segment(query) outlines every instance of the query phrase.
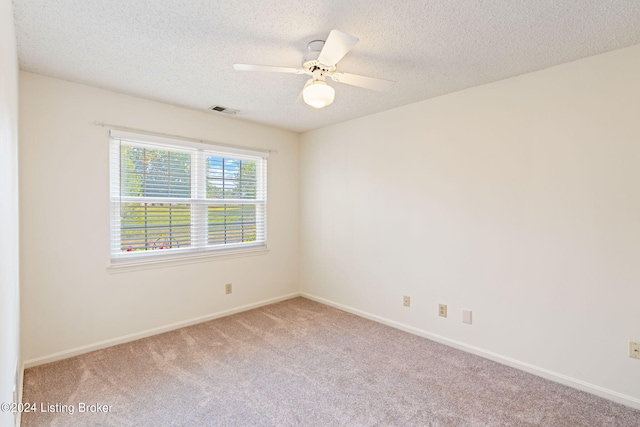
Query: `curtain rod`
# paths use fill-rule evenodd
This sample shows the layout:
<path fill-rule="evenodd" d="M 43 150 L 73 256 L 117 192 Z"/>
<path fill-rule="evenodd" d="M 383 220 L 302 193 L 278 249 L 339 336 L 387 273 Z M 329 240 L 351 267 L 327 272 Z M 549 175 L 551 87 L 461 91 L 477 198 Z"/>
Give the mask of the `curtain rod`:
<path fill-rule="evenodd" d="M 95 120 L 92 124 L 96 126 L 108 127 L 126 131 L 132 131 L 149 135 L 154 136 L 166 137 L 187 140 L 195 142 L 206 143 L 231 148 L 235 148 L 268 153 L 273 154 L 278 154 L 277 150 L 264 149 L 252 147 L 237 145 L 227 144 L 214 141 L 194 138 L 171 134 L 150 131 L 102 122 L 97 120 Z"/>

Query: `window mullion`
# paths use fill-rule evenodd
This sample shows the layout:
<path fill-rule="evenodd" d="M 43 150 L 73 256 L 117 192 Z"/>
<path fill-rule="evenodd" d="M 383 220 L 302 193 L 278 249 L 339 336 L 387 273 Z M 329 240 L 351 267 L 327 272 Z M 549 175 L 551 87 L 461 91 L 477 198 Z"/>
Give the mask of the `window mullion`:
<path fill-rule="evenodd" d="M 207 224 L 207 208 L 206 204 L 196 203 L 191 205 L 192 218 L 191 223 L 191 246 L 194 248 L 202 248 L 206 246 Z M 191 199 L 202 200 L 206 199 L 206 157 L 202 150 L 197 150 L 192 155 L 192 178 Z"/>

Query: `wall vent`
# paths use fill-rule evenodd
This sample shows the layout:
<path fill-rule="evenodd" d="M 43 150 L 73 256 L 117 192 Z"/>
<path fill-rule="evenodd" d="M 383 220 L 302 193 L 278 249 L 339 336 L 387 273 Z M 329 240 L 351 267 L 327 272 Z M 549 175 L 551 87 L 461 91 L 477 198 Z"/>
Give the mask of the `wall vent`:
<path fill-rule="evenodd" d="M 211 107 L 210 106 L 209 110 L 212 111 L 230 115 L 234 115 L 240 112 L 237 110 L 217 105 L 215 105 Z"/>

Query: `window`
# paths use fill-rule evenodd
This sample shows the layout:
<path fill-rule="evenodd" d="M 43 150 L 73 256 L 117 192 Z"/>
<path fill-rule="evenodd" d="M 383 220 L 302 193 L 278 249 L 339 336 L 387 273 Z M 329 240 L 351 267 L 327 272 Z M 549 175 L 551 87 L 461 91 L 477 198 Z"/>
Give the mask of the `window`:
<path fill-rule="evenodd" d="M 267 153 L 263 153 L 111 130 L 110 172 L 111 200 L 111 258 L 113 263 L 226 253 L 266 248 L 266 181 Z"/>

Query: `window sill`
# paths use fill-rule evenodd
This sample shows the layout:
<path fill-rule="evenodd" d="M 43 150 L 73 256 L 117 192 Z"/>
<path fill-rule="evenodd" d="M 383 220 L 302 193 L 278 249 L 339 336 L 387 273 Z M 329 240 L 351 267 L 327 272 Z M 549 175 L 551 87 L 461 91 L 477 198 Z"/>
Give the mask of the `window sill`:
<path fill-rule="evenodd" d="M 231 259 L 252 256 L 266 255 L 270 250 L 266 247 L 258 247 L 231 251 L 226 251 L 221 253 L 211 252 L 205 252 L 197 254 L 182 255 L 170 257 L 163 256 L 161 257 L 149 257 L 145 259 L 127 260 L 122 260 L 112 261 L 107 269 L 111 273 L 120 273 L 181 265 Z"/>

